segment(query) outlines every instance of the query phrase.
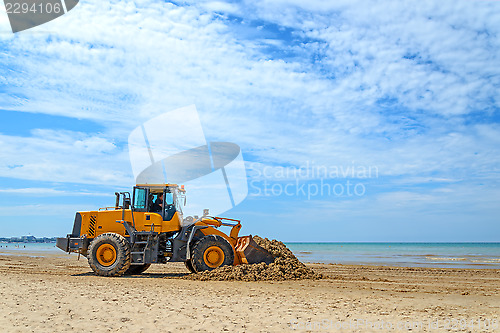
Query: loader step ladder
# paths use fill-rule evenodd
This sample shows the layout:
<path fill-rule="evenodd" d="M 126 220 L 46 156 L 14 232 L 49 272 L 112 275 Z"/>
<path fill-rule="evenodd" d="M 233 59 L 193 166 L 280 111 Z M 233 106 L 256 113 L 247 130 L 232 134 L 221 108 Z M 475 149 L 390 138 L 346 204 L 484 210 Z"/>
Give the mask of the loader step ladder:
<path fill-rule="evenodd" d="M 131 247 L 131 265 L 141 265 L 158 262 L 158 247 L 159 243 L 158 239 L 159 234 L 154 231 L 154 224 L 150 231 L 137 231 L 134 227 L 129 221 L 123 220 L 119 220 L 115 222 L 122 224 L 125 227 L 126 231 L 130 237 L 129 240 Z"/>

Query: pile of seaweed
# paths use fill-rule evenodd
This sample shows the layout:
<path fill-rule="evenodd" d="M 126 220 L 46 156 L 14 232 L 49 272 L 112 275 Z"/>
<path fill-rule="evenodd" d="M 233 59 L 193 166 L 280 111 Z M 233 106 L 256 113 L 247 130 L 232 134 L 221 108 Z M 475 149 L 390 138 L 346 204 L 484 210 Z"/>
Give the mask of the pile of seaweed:
<path fill-rule="evenodd" d="M 209 280 L 222 281 L 280 281 L 289 280 L 320 279 L 324 277 L 321 274 L 315 273 L 312 269 L 307 267 L 297 259 L 290 249 L 288 249 L 284 243 L 277 240 L 271 240 L 254 235 L 253 239 L 257 244 L 265 249 L 275 257 L 275 261 L 269 265 L 265 263 L 251 264 L 245 264 L 234 266 L 223 266 L 211 271 L 206 271 L 196 274 L 191 274 L 186 276 L 188 279 L 205 281 Z"/>

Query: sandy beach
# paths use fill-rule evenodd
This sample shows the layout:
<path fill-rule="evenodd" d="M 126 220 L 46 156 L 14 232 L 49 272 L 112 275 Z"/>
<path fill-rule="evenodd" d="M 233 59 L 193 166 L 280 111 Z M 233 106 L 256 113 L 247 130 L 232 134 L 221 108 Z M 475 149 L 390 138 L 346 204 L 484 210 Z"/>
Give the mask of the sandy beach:
<path fill-rule="evenodd" d="M 224 332 L 338 331 L 347 332 L 377 332 L 398 331 L 427 332 L 431 331 L 488 332 L 500 331 L 498 324 L 500 313 L 500 270 L 416 268 L 307 264 L 316 271 L 326 275 L 327 279 L 277 282 L 241 282 L 193 281 L 182 278 L 188 273 L 183 264 L 154 265 L 142 275 L 114 278 L 97 277 L 93 274 L 83 256 L 78 261 L 76 255 L 44 254 L 44 257 L 20 255 L 4 252 L 0 257 L 0 327 L 3 332 L 119 331 L 126 332 Z"/>

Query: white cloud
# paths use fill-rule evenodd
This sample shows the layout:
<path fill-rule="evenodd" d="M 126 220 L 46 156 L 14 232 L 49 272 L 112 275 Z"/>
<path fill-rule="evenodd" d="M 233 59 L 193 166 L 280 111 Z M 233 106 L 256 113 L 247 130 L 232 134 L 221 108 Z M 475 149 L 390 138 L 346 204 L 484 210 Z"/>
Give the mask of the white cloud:
<path fill-rule="evenodd" d="M 239 7 L 236 3 L 232 3 L 220 1 L 208 1 L 206 2 L 201 2 L 200 4 L 202 8 L 204 8 L 210 12 L 219 12 L 227 14 L 232 14 L 237 15 L 242 14 Z"/>
<path fill-rule="evenodd" d="M 490 102 L 485 96 L 493 97 L 498 105 L 495 83 L 498 84 L 498 40 L 496 36 L 500 27 L 496 23 L 500 17 L 499 4 L 492 2 L 464 1 L 455 2 L 416 1 L 402 2 L 389 1 L 370 3 L 363 1 L 337 2 L 327 5 L 316 2 L 278 2 L 258 1 L 247 4 L 256 10 L 256 16 L 301 31 L 305 36 L 319 39 L 324 50 L 320 63 L 327 68 L 326 73 L 349 81 L 353 87 L 376 87 L 375 96 L 354 90 L 359 99 L 389 97 L 398 98 L 403 105 L 414 110 L 422 109 L 446 115 L 468 113 L 478 107 L 486 107 Z M 477 84 L 482 86 L 481 94 L 477 95 Z M 310 17 L 314 18 L 316 23 L 311 25 Z"/>
<path fill-rule="evenodd" d="M 0 216 L 5 217 L 11 216 L 15 217 L 19 217 L 22 211 L 22 216 L 74 216 L 76 211 L 90 211 L 95 210 L 95 207 L 85 206 L 80 205 L 62 204 L 35 204 L 33 205 L 9 206 L 0 206 Z M 59 231 L 59 233 L 63 233 L 64 231 Z"/>
<path fill-rule="evenodd" d="M 132 183 L 133 179 L 129 174 L 130 170 L 127 155 L 120 151 L 116 151 L 114 144 L 104 137 L 92 136 L 79 132 L 44 130 L 35 130 L 32 137 L 24 137 L 0 135 L 0 143 L 3 147 L 0 151 L 0 176 L 5 177 L 57 182 L 105 184 L 122 185 Z"/>
<path fill-rule="evenodd" d="M 52 196 L 88 196 L 92 197 L 99 196 L 113 196 L 112 194 L 108 193 L 94 192 L 78 191 L 60 190 L 52 188 L 8 188 L 4 189 L 0 189 L 0 194 L 10 194 L 32 196 L 45 196 L 43 197 Z"/>
<path fill-rule="evenodd" d="M 0 107 L 12 110 L 47 113 L 94 120 L 107 126 L 103 134 L 61 133 L 34 131 L 31 139 L 0 135 L 2 143 L 0 174 L 6 177 L 62 181 L 120 183 L 130 181 L 131 174 L 126 152 L 114 142 L 124 140 L 132 129 L 158 114 L 193 103 L 197 105 L 208 140 L 226 140 L 240 144 L 245 154 L 265 165 L 302 164 L 309 160 L 327 166 L 357 164 L 377 166 L 382 176 L 402 176 L 424 180 L 430 177 L 460 179 L 498 178 L 500 128 L 494 124 L 470 124 L 464 117 L 470 113 L 484 114 L 499 106 L 499 37 L 500 6 L 495 2 L 453 1 L 384 2 L 370 3 L 359 1 L 255 1 L 238 4 L 211 2 L 182 6 L 166 3 L 85 1 L 68 14 L 32 31 L 57 31 L 52 34 L 0 35 L 2 65 L 0 75 L 4 91 L 0 97 Z M 212 11 L 240 15 L 244 22 L 259 21 L 252 34 L 239 33 L 235 23 Z M 277 26 L 272 38 L 265 34 L 266 24 Z M 295 42 L 279 38 L 289 28 Z M 263 44 L 277 48 L 277 54 L 269 54 Z M 292 57 L 280 59 L 280 52 L 292 52 Z"/>

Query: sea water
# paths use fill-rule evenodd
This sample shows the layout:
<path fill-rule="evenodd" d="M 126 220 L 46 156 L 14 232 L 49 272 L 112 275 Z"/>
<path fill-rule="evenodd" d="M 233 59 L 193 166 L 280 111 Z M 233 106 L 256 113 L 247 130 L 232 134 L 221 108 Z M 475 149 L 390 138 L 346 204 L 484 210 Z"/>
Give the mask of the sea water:
<path fill-rule="evenodd" d="M 500 269 L 500 243 L 292 243 L 285 243 L 301 261 L 312 263 L 355 264 L 417 267 L 445 267 L 468 268 L 487 268 Z M 36 255 L 40 256 L 51 253 L 61 254 L 65 253 L 57 248 L 54 243 L 0 243 L 0 254 Z"/>
<path fill-rule="evenodd" d="M 285 243 L 301 261 L 316 263 L 357 264 L 417 267 L 445 267 L 468 268 L 489 268 L 500 269 L 500 243 Z"/>
<path fill-rule="evenodd" d="M 54 253 L 59 253 L 57 252 L 64 253 L 59 249 L 55 245 L 55 243 L 8 243 L 0 242 L 0 254 L 21 254 L 19 255 L 34 253 L 32 254 Z"/>

